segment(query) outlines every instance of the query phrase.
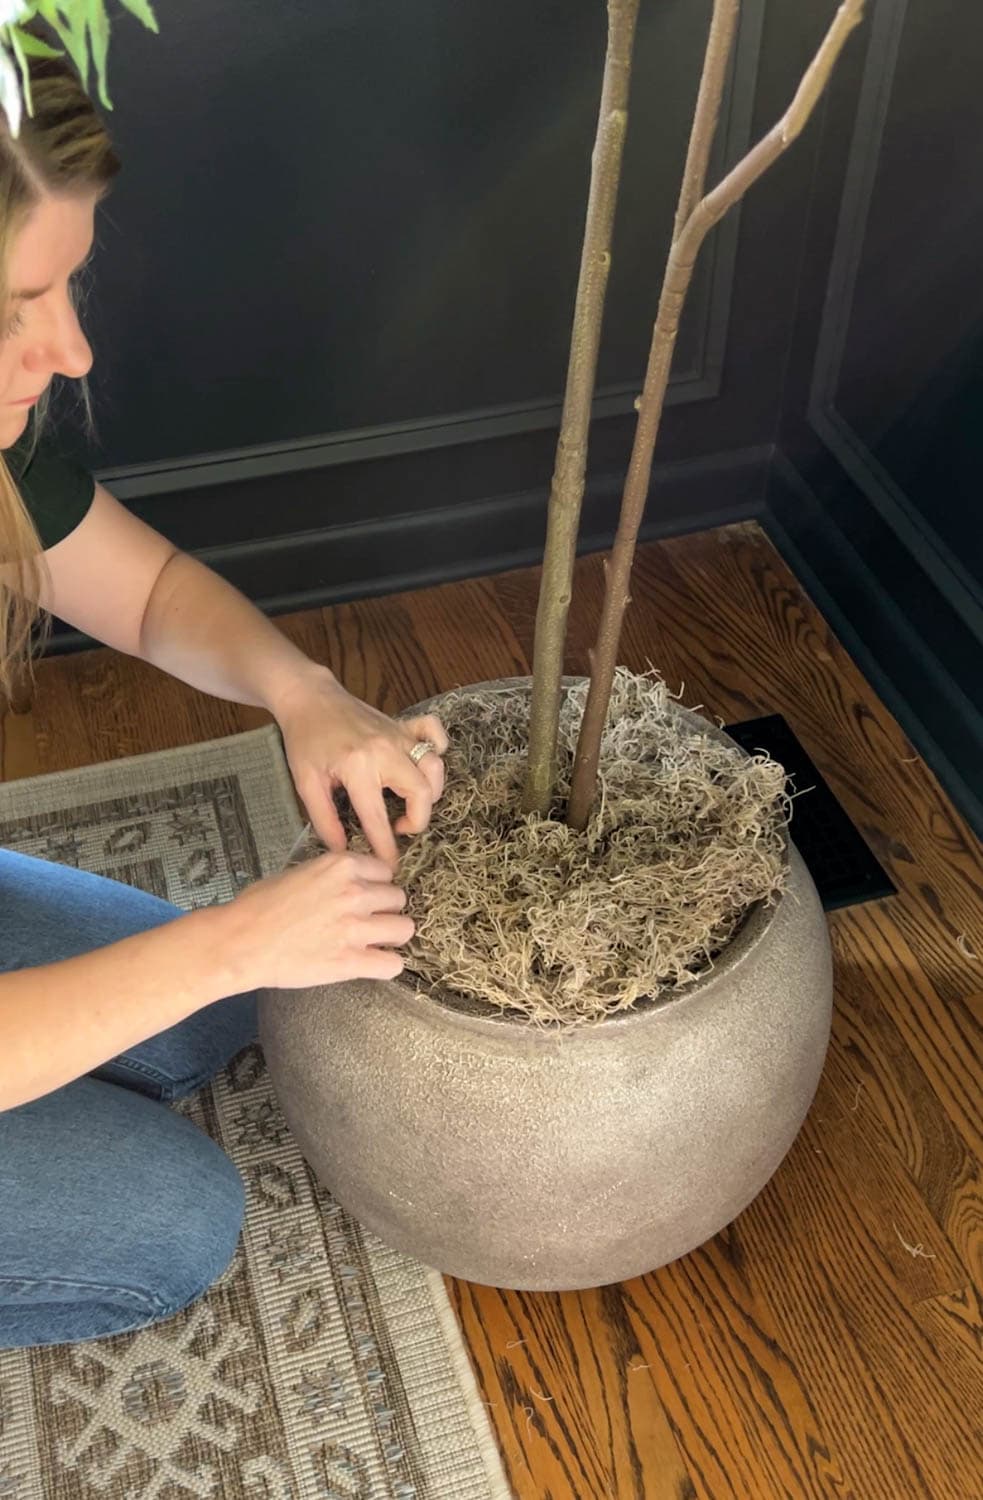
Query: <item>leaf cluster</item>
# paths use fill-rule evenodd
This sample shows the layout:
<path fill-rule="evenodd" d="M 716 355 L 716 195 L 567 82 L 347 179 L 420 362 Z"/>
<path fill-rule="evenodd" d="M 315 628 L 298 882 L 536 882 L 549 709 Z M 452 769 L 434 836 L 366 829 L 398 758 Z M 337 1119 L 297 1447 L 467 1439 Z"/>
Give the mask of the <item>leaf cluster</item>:
<path fill-rule="evenodd" d="M 112 109 L 107 82 L 107 65 L 111 23 L 106 0 L 0 0 L 0 101 L 14 135 L 18 134 L 23 107 L 31 115 L 30 58 L 68 55 L 79 74 L 86 90 L 92 77 L 101 106 Z M 121 6 L 155 34 L 159 28 L 150 0 L 118 0 Z"/>

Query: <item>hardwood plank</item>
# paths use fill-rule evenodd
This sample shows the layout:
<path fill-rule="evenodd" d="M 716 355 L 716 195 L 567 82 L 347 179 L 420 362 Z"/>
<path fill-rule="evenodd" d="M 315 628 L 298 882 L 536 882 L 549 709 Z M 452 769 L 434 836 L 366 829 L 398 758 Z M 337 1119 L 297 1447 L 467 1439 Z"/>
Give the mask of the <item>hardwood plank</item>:
<path fill-rule="evenodd" d="M 604 1500 L 610 1497 L 696 1496 L 674 1432 L 650 1380 L 635 1337 L 624 1316 L 620 1300 L 606 1288 L 596 1292 L 529 1295 L 448 1281 L 448 1287 L 469 1337 L 469 1345 L 519 1500 L 567 1499 Z"/>
<path fill-rule="evenodd" d="M 762 1287 L 780 1330 L 782 1344 L 793 1359 L 825 1419 L 831 1447 L 860 1500 L 868 1496 L 918 1495 L 930 1500 L 973 1495 L 983 1453 L 973 1417 L 948 1382 L 946 1369 L 912 1312 L 898 1296 L 890 1240 L 894 1225 L 885 1225 L 879 1234 L 856 1210 L 866 1184 L 853 1181 L 849 1194 L 827 1162 L 821 1171 L 803 1164 L 809 1149 L 801 1139 L 767 1190 L 741 1217 L 736 1226 L 756 1283 Z"/>
<path fill-rule="evenodd" d="M 393 714 L 431 695 L 437 689 L 434 674 L 416 640 L 405 596 L 385 600 L 369 599 L 339 606 L 322 612 L 329 645 L 328 663 L 347 689 L 388 713 Z"/>
<path fill-rule="evenodd" d="M 880 1263 L 878 1279 L 902 1307 L 909 1307 L 918 1300 L 958 1289 L 966 1280 L 966 1267 L 911 1174 L 906 1171 L 894 1143 L 875 1112 L 865 1108 L 862 1091 L 856 1110 L 856 1058 L 841 1043 L 837 1020 L 821 1082 L 811 1113 L 787 1163 L 798 1178 L 824 1178 L 837 1199 L 847 1199 L 856 1183 L 863 1182 L 864 1192 L 851 1201 L 851 1235 L 863 1238 Z M 913 1256 L 904 1244 L 922 1246 L 926 1254 Z M 769 1201 L 765 1196 L 761 1211 L 766 1212 Z"/>
<path fill-rule="evenodd" d="M 928 1299 L 916 1305 L 915 1314 L 935 1353 L 937 1365 L 945 1368 L 947 1385 L 966 1405 L 967 1411 L 979 1413 L 981 1377 L 983 1373 L 983 1303 L 976 1287 L 968 1285 L 955 1292 Z"/>
<path fill-rule="evenodd" d="M 520 644 L 508 615 L 501 603 L 491 580 L 470 580 L 405 596 L 405 602 L 415 635 L 434 674 L 435 692 L 495 678 L 527 674 L 530 669 L 528 656 Z"/>
<path fill-rule="evenodd" d="M 980 1168 L 983 1150 L 980 1110 L 981 1053 L 979 1024 L 968 1007 L 945 1004 L 927 982 L 899 926 L 884 905 L 836 913 L 831 924 L 838 980 L 834 1032 L 850 1061 L 859 1104 L 876 1112 L 900 1159 L 917 1184 L 936 1224 L 946 1232 L 968 1275 L 983 1285 L 983 1185 Z"/>
<path fill-rule="evenodd" d="M 774 1242 L 758 1239 L 756 1215 L 747 1215 L 739 1226 L 749 1259 L 765 1268 L 755 1273 L 766 1290 L 783 1339 L 827 1425 L 831 1446 L 858 1500 L 871 1496 L 918 1496 L 933 1500 L 973 1496 L 981 1445 L 950 1391 L 938 1392 L 938 1373 L 929 1341 L 918 1336 L 914 1319 L 900 1319 L 896 1305 L 881 1296 L 876 1262 L 858 1262 L 854 1233 L 840 1201 L 824 1195 L 811 1226 L 817 1237 L 809 1255 L 797 1247 L 768 1275 L 767 1254 Z"/>
<path fill-rule="evenodd" d="M 46 661 L 39 671 L 32 715 L 41 770 L 50 771 L 109 761 L 124 756 L 181 745 L 236 732 L 241 726 L 236 707 L 197 693 L 148 665 L 109 651 L 93 651 Z"/>
<path fill-rule="evenodd" d="M 927 1344 L 921 1348 L 913 1309 L 918 1300 L 958 1292 L 963 1268 L 915 1186 L 898 1161 L 889 1136 L 872 1110 L 861 1111 L 863 1096 L 855 1091 L 854 1061 L 834 1033 L 826 1068 L 809 1120 L 772 1182 L 729 1231 L 743 1243 L 749 1278 L 767 1300 L 778 1329 L 773 1337 L 824 1415 L 824 1437 L 805 1450 L 824 1457 L 824 1479 L 831 1461 L 835 1494 L 849 1481 L 859 1495 L 948 1494 L 949 1462 L 936 1449 L 951 1443 L 952 1453 L 962 1454 L 964 1441 L 973 1452 L 972 1419 L 962 1422 L 964 1407 L 949 1386 L 945 1361 Z M 856 1422 L 860 1412 L 866 1434 L 875 1423 L 878 1442 L 863 1451 L 863 1467 L 857 1466 L 846 1422 Z M 924 1417 L 925 1401 L 946 1436 L 938 1442 L 924 1428 L 920 1444 L 908 1446 Z M 908 1488 L 911 1454 L 923 1446 L 930 1457 L 923 1460 L 925 1486 Z M 828 1380 L 839 1381 L 840 1397 L 833 1405 L 822 1393 Z M 919 1367 L 908 1382 L 904 1376 L 908 1352 Z M 871 1347 L 868 1325 L 882 1328 L 881 1338 Z M 876 1299 L 878 1324 L 869 1303 Z M 957 1457 L 968 1474 L 972 1465 Z"/>
<path fill-rule="evenodd" d="M 747 1495 L 843 1496 L 848 1490 L 841 1464 L 831 1452 L 825 1420 L 784 1341 L 772 1309 L 749 1275 L 738 1228 L 736 1224 L 685 1259 L 609 1292 L 619 1297 L 653 1384 L 682 1449 L 696 1494 L 738 1500 Z"/>
<path fill-rule="evenodd" d="M 784 1500 L 836 1495 L 841 1500 L 971 1500 L 982 1495 L 981 1320 L 983 1193 L 981 1189 L 980 1030 L 983 1019 L 983 856 L 977 842 L 757 526 L 744 525 L 641 548 L 620 659 L 637 670 L 654 663 L 685 700 L 724 720 L 783 712 L 900 888 L 898 899 L 837 912 L 832 919 L 837 995 L 830 1055 L 817 1097 L 797 1142 L 766 1189 L 734 1224 L 683 1260 L 632 1283 L 588 1293 L 536 1296 L 449 1283 L 519 1500 Z M 278 625 L 354 690 L 390 712 L 460 682 L 527 671 L 532 649 L 538 575 L 528 571 L 283 617 Z M 8 778 L 206 738 L 264 721 L 259 711 L 215 703 L 130 660 L 97 653 L 42 663 L 32 711 L 3 721 L 3 772 Z M 601 559 L 578 562 L 567 653 L 568 671 L 584 671 L 602 596 Z"/>
<path fill-rule="evenodd" d="M 4 781 L 40 774 L 41 770 L 33 712 L 29 708 L 20 712 L 7 712 L 0 722 L 0 743 L 2 747 L 0 763 L 0 775 Z"/>
<path fill-rule="evenodd" d="M 895 910 L 921 967 L 945 1000 L 980 987 L 980 962 L 965 953 L 983 954 L 983 880 L 979 844 L 886 709 L 877 701 L 859 671 L 772 548 L 746 527 L 728 528 L 726 543 L 684 538 L 641 551 L 635 584 L 636 625 L 644 634 L 648 617 L 657 614 L 668 642 L 659 663 L 668 679 L 685 678 L 687 702 L 700 701 L 726 719 L 779 711 L 785 715 L 854 821 L 883 859 L 902 893 Z"/>

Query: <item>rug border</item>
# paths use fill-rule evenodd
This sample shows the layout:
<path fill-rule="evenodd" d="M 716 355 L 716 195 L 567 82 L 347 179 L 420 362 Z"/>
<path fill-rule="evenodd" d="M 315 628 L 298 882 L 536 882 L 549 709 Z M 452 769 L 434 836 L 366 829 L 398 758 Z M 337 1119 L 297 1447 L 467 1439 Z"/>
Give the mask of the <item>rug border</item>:
<path fill-rule="evenodd" d="M 132 755 L 120 755 L 104 761 L 90 762 L 58 770 L 8 778 L 0 777 L 0 796 L 17 794 L 18 790 L 29 784 L 40 789 L 46 789 L 56 782 L 71 777 L 97 776 L 100 772 L 111 776 L 119 766 L 135 767 L 150 761 L 167 763 L 197 754 L 207 755 L 233 742 L 254 742 L 257 749 L 263 740 L 269 741 L 277 767 L 280 790 L 287 790 L 289 803 L 296 806 L 292 780 L 283 750 L 280 732 L 276 724 L 272 723 L 259 728 Z M 298 822 L 302 821 L 298 810 Z"/>
<path fill-rule="evenodd" d="M 450 1364 L 460 1384 L 466 1408 L 474 1429 L 477 1449 L 486 1473 L 491 1500 L 517 1500 L 510 1483 L 504 1457 L 471 1361 L 463 1331 L 447 1290 L 443 1274 L 434 1268 L 424 1267 L 427 1283 Z"/>
<path fill-rule="evenodd" d="M 124 764 L 128 771 L 150 761 L 160 768 L 161 779 L 169 779 L 168 765 L 191 759 L 222 758 L 233 741 L 248 754 L 266 750 L 276 777 L 276 790 L 295 833 L 294 844 L 306 826 L 299 806 L 277 726 L 272 724 L 215 738 L 63 769 L 0 781 L 0 809 L 28 798 L 36 805 L 47 801 L 54 787 L 68 780 L 111 783 Z M 503 1455 L 469 1355 L 467 1343 L 441 1272 L 420 1264 L 449 1363 L 458 1384 L 488 1486 L 489 1500 L 516 1500 Z"/>

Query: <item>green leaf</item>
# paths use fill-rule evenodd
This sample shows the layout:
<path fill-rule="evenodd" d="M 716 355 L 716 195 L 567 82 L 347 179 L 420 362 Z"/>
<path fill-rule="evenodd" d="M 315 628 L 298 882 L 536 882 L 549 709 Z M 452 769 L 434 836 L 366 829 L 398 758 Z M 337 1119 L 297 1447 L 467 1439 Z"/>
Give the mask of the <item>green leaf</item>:
<path fill-rule="evenodd" d="M 155 33 L 159 33 L 159 27 L 154 12 L 148 0 L 119 0 L 123 7 L 136 17 L 146 28 Z"/>
<path fill-rule="evenodd" d="M 78 72 L 84 88 L 88 89 L 90 71 L 95 73 L 94 84 L 103 108 L 112 109 L 108 91 L 107 68 L 111 27 L 105 0 L 26 0 L 28 8 L 23 20 L 35 15 L 44 21 L 64 48 Z M 8 55 L 13 52 L 24 81 L 25 99 L 29 91 L 29 73 L 26 57 L 57 57 L 63 54 L 33 35 L 11 26 L 3 29 L 10 33 L 5 43 L 11 70 L 14 62 Z M 138 19 L 148 29 L 157 34 L 159 28 L 150 0 L 118 0 L 122 7 Z M 11 34 L 17 29 L 16 43 Z"/>
<path fill-rule="evenodd" d="M 90 71 L 88 41 L 84 16 L 80 17 L 77 12 L 73 15 L 63 13 L 63 6 L 50 6 L 52 15 L 45 17 L 69 54 L 80 76 L 84 88 L 88 89 L 89 69 Z"/>
<path fill-rule="evenodd" d="M 6 115 L 11 135 L 15 138 L 19 137 L 23 104 L 20 85 L 17 72 L 8 50 L 7 37 L 4 36 L 0 45 L 0 106 Z"/>
<path fill-rule="evenodd" d="M 12 27 L 11 31 L 16 33 L 23 54 L 28 57 L 51 58 L 57 58 L 64 55 L 59 49 L 52 47 L 36 36 L 19 28 Z"/>
<path fill-rule="evenodd" d="M 16 25 L 6 27 L 6 35 L 17 62 L 20 73 L 23 100 L 29 115 L 33 115 L 33 103 L 31 89 L 29 65 L 23 44 L 23 37 Z"/>
<path fill-rule="evenodd" d="M 104 0 L 87 0 L 85 9 L 92 60 L 95 71 L 100 101 L 105 108 L 113 109 L 107 91 L 106 71 L 110 33 L 110 23 L 104 7 Z"/>
<path fill-rule="evenodd" d="M 36 13 L 55 29 L 59 22 L 59 15 L 62 8 L 53 0 L 36 0 Z"/>

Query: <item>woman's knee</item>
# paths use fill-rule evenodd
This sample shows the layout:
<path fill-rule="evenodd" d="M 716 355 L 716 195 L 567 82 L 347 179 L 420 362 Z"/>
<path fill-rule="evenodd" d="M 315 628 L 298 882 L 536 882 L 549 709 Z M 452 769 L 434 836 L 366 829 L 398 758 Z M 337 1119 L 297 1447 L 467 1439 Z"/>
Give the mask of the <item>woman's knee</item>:
<path fill-rule="evenodd" d="M 96 1303 L 115 1304 L 119 1310 L 119 1332 L 163 1320 L 196 1301 L 222 1276 L 235 1256 L 244 1217 L 245 1198 L 242 1181 L 231 1159 L 208 1137 L 191 1126 L 181 1152 L 183 1171 L 179 1177 L 156 1162 L 156 1170 L 149 1170 L 141 1193 L 131 1194 L 128 1204 L 131 1231 L 93 1271 L 92 1298 Z"/>
<path fill-rule="evenodd" d="M 235 1255 L 244 1218 L 245 1198 L 242 1180 L 233 1162 L 212 1139 L 191 1127 L 192 1144 L 182 1155 L 183 1172 L 165 1174 L 156 1193 L 150 1193 L 144 1209 L 144 1233 L 149 1233 L 152 1252 L 145 1264 L 145 1280 L 160 1309 L 158 1316 L 167 1316 L 197 1299 L 224 1273 Z"/>
<path fill-rule="evenodd" d="M 0 1175 L 0 1344 L 58 1342 L 122 1331 L 162 1319 L 197 1299 L 225 1270 L 235 1254 L 244 1212 L 244 1188 L 235 1166 L 216 1143 L 179 1114 L 125 1090 L 85 1078 L 55 1094 L 0 1115 L 0 1152 L 6 1171 Z"/>

